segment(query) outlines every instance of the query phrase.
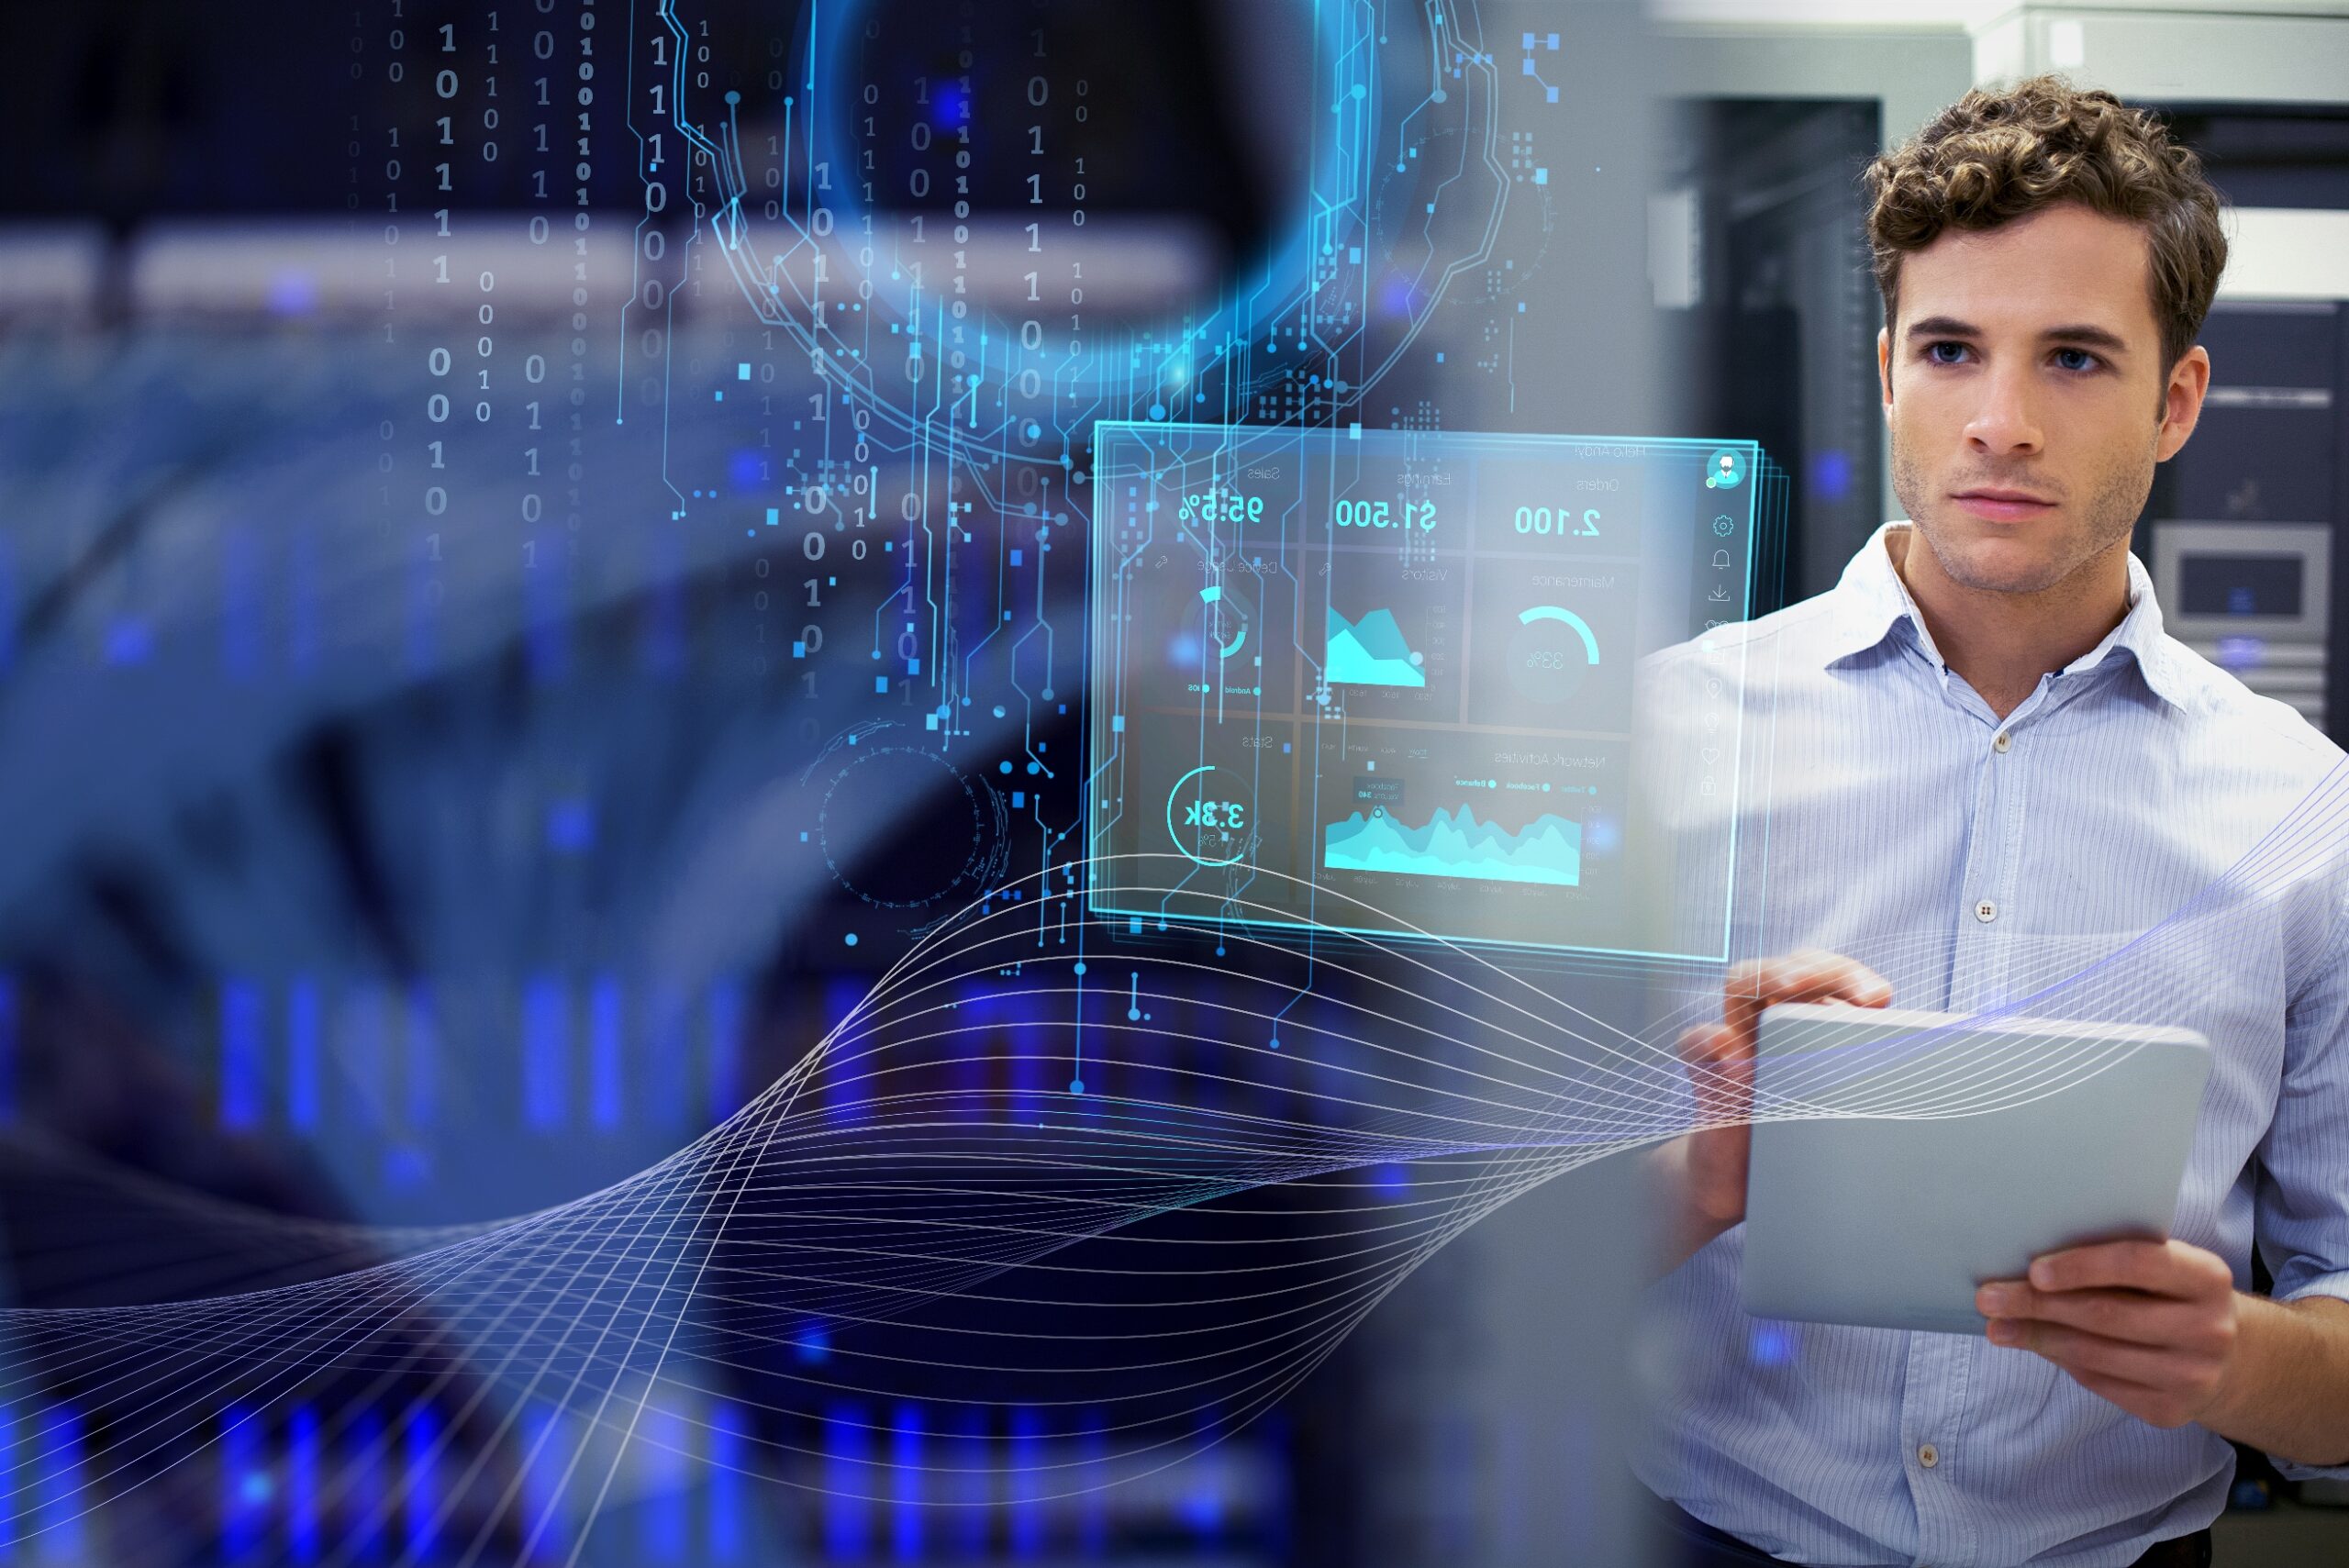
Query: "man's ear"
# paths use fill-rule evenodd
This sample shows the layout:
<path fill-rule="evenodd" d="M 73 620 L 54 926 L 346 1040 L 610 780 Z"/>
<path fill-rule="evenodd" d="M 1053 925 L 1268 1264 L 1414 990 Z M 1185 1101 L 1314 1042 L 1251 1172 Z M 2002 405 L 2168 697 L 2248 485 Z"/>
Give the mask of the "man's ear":
<path fill-rule="evenodd" d="M 1890 420 L 1893 397 L 1889 371 L 1889 340 L 1888 325 L 1879 329 L 1876 344 L 1880 387 L 1885 418 L 1888 424 Z"/>
<path fill-rule="evenodd" d="M 2196 427 L 2210 381 L 2210 364 L 2207 350 L 2198 344 L 2188 350 L 2172 369 L 2165 393 L 2155 461 L 2165 462 L 2181 449 Z"/>

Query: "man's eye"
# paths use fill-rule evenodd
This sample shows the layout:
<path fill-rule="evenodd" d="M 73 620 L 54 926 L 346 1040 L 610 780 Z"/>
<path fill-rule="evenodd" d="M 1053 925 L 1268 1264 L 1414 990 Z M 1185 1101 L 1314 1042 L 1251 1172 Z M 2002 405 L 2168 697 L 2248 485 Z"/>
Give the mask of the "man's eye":
<path fill-rule="evenodd" d="M 2096 368 L 2099 362 L 2094 355 L 2074 347 L 2057 350 L 2059 365 L 2068 371 L 2082 372 Z"/>
<path fill-rule="evenodd" d="M 1927 345 L 1926 355 L 1930 362 L 1941 364 L 1954 364 L 1959 362 L 1954 356 L 1966 351 L 1966 345 L 1952 340 L 1939 340 Z M 1953 351 L 1950 356 L 1944 357 L 1943 353 L 1944 350 Z"/>

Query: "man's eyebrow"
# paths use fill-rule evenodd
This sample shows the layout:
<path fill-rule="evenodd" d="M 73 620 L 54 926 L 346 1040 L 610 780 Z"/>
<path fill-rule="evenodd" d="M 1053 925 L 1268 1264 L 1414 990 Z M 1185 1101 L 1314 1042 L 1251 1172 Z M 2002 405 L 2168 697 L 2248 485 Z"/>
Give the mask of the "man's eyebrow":
<path fill-rule="evenodd" d="M 2043 341 L 2094 347 L 2119 357 L 2128 352 L 2127 340 L 2107 328 L 2085 323 L 2058 326 L 2045 329 L 2039 335 Z M 1972 339 L 1981 337 L 1981 328 L 1955 317 L 1938 316 L 1919 319 L 1907 328 L 1904 337 L 1912 341 L 1922 339 Z"/>
<path fill-rule="evenodd" d="M 2077 324 L 2050 328 L 2041 334 L 2043 340 L 2070 344 L 2079 344 L 2099 349 L 2116 356 L 2126 355 L 2129 346 L 2122 338 L 2108 329 L 2092 325 Z"/>
<path fill-rule="evenodd" d="M 1910 340 L 1925 338 L 1975 338 L 1979 336 L 1979 329 L 1969 323 L 1944 315 L 1922 318 L 1912 323 L 1904 335 Z"/>

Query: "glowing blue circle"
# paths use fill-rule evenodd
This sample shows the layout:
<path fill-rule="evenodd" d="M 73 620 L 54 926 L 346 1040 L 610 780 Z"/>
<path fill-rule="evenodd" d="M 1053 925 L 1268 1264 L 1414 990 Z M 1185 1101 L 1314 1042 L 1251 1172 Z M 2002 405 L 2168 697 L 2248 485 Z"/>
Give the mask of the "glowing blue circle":
<path fill-rule="evenodd" d="M 1262 319 L 1266 295 L 1308 295 L 1316 286 L 1313 254 L 1316 226 L 1361 199 L 1343 183 L 1378 133 L 1357 113 L 1354 138 L 1364 145 L 1349 152 L 1343 116 L 1306 116 L 1310 183 L 1258 263 L 1220 287 L 1212 306 L 1186 323 L 1182 306 L 1170 307 L 1169 320 L 1139 336 L 1190 359 L 1201 349 L 1216 353 L 1232 332 L 1238 301 Z M 848 75 L 852 46 L 861 42 L 871 0 L 841 0 L 814 9 L 807 58 L 811 106 L 807 115 L 815 161 L 841 170 L 857 167 L 856 111 L 860 107 Z M 1363 8 L 1315 4 L 1309 8 L 1318 34 L 1312 54 L 1313 78 L 1299 83 L 1299 91 L 1321 102 L 1339 95 L 1365 104 L 1376 81 L 1329 82 L 1330 73 L 1366 74 L 1376 70 L 1375 27 Z M 835 229 L 854 229 L 869 214 L 854 190 L 831 192 Z M 912 295 L 910 283 L 875 274 L 875 290 L 894 282 L 893 313 L 903 318 Z M 1097 351 L 1091 358 L 1108 378 L 1119 356 Z"/>

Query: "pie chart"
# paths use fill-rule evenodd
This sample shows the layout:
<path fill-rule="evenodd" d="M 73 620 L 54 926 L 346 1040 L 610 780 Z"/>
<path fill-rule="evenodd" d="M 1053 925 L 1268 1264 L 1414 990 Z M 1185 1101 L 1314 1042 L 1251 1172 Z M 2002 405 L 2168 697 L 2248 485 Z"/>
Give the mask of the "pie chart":
<path fill-rule="evenodd" d="M 1508 669 L 1512 687 L 1525 699 L 1548 707 L 1573 699 L 1601 658 L 1596 636 L 1583 618 L 1564 606 L 1544 605 L 1529 607 L 1520 613 L 1509 640 Z"/>

